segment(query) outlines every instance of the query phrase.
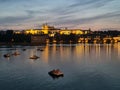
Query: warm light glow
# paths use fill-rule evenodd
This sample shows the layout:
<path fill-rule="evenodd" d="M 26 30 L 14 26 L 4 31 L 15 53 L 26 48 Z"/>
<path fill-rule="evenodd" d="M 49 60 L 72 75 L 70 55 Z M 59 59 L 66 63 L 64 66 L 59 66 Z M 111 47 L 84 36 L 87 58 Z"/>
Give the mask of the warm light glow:
<path fill-rule="evenodd" d="M 70 35 L 71 31 L 69 30 L 61 30 L 60 32 L 61 36 L 62 34 L 69 35 Z"/>
<path fill-rule="evenodd" d="M 19 34 L 23 32 L 26 34 L 33 34 L 31 35 L 40 34 L 49 34 L 50 37 L 55 37 L 53 36 L 57 33 L 60 33 L 60 35 L 65 34 L 63 35 L 68 35 L 72 34 L 79 35 L 77 34 L 81 35 L 79 34 L 85 34 L 89 33 L 89 30 L 82 31 L 81 29 L 58 29 L 53 27 L 55 26 L 50 26 L 46 24 L 43 24 L 41 30 L 35 29 L 30 29 L 26 30 L 19 32 L 21 31 L 17 31 L 14 33 Z"/>
<path fill-rule="evenodd" d="M 49 34 L 47 33 L 51 30 L 54 30 L 54 26 L 50 26 L 46 24 L 43 24 L 42 28 L 42 32 L 44 32 L 44 34 Z"/>
<path fill-rule="evenodd" d="M 84 34 L 84 32 L 80 30 L 73 30 L 72 33 L 77 35 L 80 34 Z"/>
<path fill-rule="evenodd" d="M 34 34 L 32 35 L 37 34 L 41 32 L 40 30 L 31 29 L 29 30 L 25 30 L 25 34 Z"/>

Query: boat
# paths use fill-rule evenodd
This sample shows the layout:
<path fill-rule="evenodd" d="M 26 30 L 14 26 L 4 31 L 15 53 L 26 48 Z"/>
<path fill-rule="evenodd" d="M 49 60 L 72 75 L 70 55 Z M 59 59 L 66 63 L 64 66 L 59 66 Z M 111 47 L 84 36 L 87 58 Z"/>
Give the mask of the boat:
<path fill-rule="evenodd" d="M 5 54 L 3 55 L 5 58 L 10 57 L 10 54 Z"/>
<path fill-rule="evenodd" d="M 26 51 L 26 49 L 24 48 L 21 50 Z"/>
<path fill-rule="evenodd" d="M 14 52 L 12 55 L 16 56 L 21 54 L 18 52 Z"/>
<path fill-rule="evenodd" d="M 38 47 L 37 51 L 45 51 L 43 49 L 39 49 Z"/>
<path fill-rule="evenodd" d="M 63 72 L 58 69 L 54 70 L 56 69 L 53 70 L 47 73 L 51 76 L 54 77 L 63 77 L 64 76 Z"/>
<path fill-rule="evenodd" d="M 31 55 L 29 59 L 38 59 L 39 57 L 35 55 L 32 56 Z"/>
<path fill-rule="evenodd" d="M 44 51 L 42 48 L 40 51 Z"/>

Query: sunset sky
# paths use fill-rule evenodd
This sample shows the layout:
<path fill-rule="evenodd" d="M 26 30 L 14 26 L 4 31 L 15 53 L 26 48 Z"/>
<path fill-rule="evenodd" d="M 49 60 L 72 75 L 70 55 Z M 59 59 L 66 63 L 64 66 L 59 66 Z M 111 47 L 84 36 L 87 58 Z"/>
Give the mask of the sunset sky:
<path fill-rule="evenodd" d="M 56 27 L 60 27 L 77 28 L 86 29 L 90 28 L 93 30 L 116 29 L 120 30 L 120 0 L 0 0 L 0 30 L 11 29 L 15 29 L 19 30 L 24 29 L 41 28 L 41 26 L 43 23 L 47 23 Z"/>

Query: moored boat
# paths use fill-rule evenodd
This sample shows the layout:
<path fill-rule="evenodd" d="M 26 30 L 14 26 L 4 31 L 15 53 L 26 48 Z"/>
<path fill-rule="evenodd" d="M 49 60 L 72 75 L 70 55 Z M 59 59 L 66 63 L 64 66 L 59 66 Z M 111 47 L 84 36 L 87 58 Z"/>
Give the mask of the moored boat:
<path fill-rule="evenodd" d="M 38 47 L 37 51 L 45 51 L 43 49 L 39 49 Z"/>
<path fill-rule="evenodd" d="M 64 76 L 63 72 L 58 69 L 54 70 L 53 70 L 47 73 L 53 77 L 61 77 L 62 76 L 63 77 Z"/>
<path fill-rule="evenodd" d="M 26 51 L 25 47 L 24 49 L 21 50 Z"/>
<path fill-rule="evenodd" d="M 12 55 L 16 56 L 21 54 L 17 51 L 15 51 Z"/>
<path fill-rule="evenodd" d="M 5 54 L 3 55 L 5 58 L 10 57 L 10 54 Z"/>
<path fill-rule="evenodd" d="M 29 59 L 38 59 L 39 57 L 35 55 L 32 56 L 31 55 Z"/>

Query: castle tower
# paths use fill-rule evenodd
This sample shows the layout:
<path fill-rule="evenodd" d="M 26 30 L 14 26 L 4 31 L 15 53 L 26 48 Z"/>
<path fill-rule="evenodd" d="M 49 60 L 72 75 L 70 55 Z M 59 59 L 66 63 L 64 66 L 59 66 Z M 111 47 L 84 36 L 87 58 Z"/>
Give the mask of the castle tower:
<path fill-rule="evenodd" d="M 45 33 L 43 34 L 48 34 L 49 28 L 50 27 L 46 24 L 48 23 L 42 25 L 42 31 Z"/>
<path fill-rule="evenodd" d="M 43 24 L 42 27 L 42 32 L 44 32 L 44 34 L 49 34 L 47 33 L 51 30 L 54 30 L 54 26 L 50 26 L 46 23 L 47 24 Z"/>

